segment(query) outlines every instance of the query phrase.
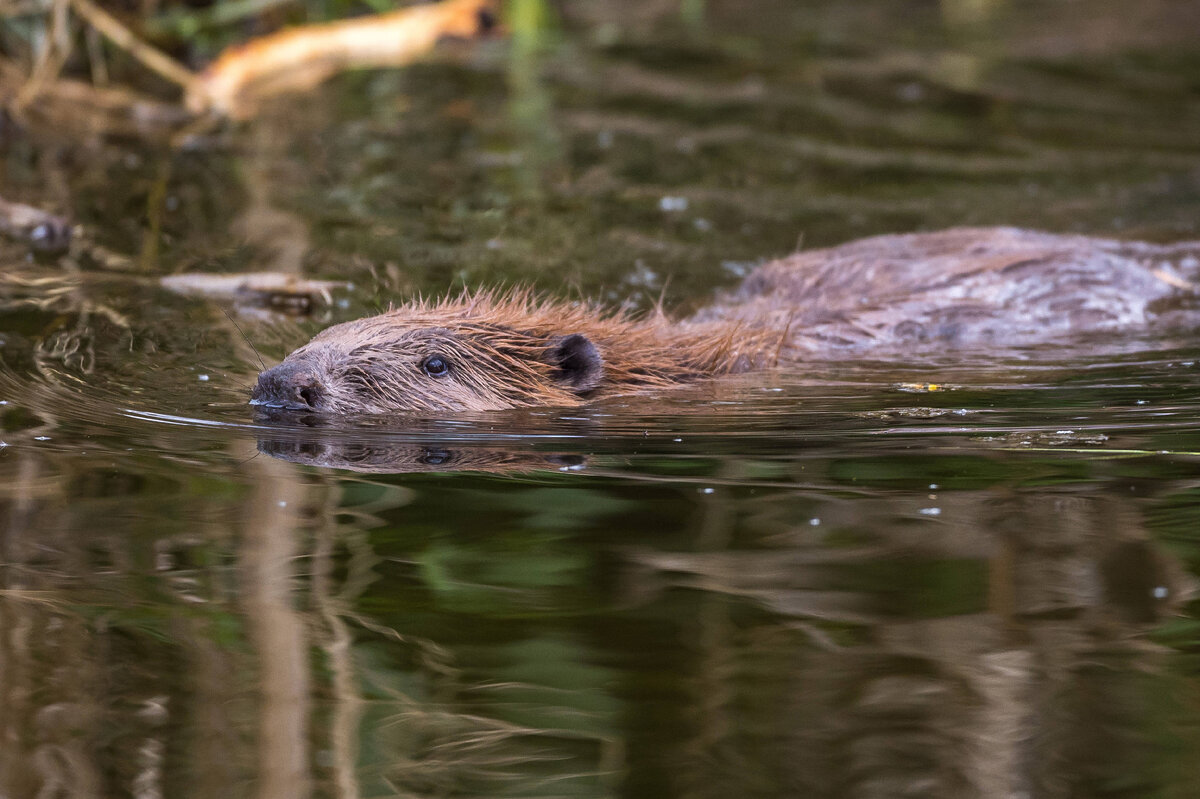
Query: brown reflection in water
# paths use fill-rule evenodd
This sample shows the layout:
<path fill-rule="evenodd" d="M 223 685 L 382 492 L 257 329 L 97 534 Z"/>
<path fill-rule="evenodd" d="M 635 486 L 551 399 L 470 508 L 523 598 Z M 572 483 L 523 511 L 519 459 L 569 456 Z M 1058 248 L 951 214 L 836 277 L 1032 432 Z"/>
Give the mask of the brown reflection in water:
<path fill-rule="evenodd" d="M 303 275 L 303 261 L 310 247 L 308 223 L 297 214 L 279 208 L 276 201 L 277 187 L 293 185 L 298 176 L 285 173 L 297 166 L 286 159 L 282 150 L 291 139 L 281 132 L 282 121 L 271 116 L 271 124 L 255 126 L 252 133 L 252 144 L 243 163 L 244 187 L 247 193 L 247 205 L 233 225 L 234 232 L 266 256 L 270 270 L 285 274 Z"/>
<path fill-rule="evenodd" d="M 339 537 L 351 548 L 353 558 L 349 575 L 340 586 L 335 580 L 333 554 L 338 532 L 334 519 L 339 493 L 330 490 L 315 531 L 316 538 L 312 555 L 312 581 L 311 590 L 314 606 L 323 623 L 315 629 L 314 635 L 325 656 L 331 673 L 329 691 L 332 705 L 329 729 L 330 765 L 334 794 L 339 799 L 358 799 L 360 792 L 357 771 L 359 759 L 359 737 L 365 704 L 359 690 L 359 677 L 352 651 L 354 641 L 351 629 L 346 620 L 353 615 L 351 601 L 374 579 L 370 572 L 375 560 L 365 535 L 360 529 Z"/>
<path fill-rule="evenodd" d="M 3 592 L 0 596 L 0 697 L 0 727 L 3 743 L 0 747 L 0 792 L 7 796 L 34 796 L 44 788 L 71 796 L 97 796 L 102 781 L 81 736 L 72 733 L 95 720 L 96 706 L 85 697 L 89 674 L 87 633 L 77 618 L 70 624 L 54 615 L 52 594 L 42 591 L 35 574 L 21 574 L 17 567 L 37 557 L 38 544 L 36 521 L 49 522 L 38 512 L 45 499 L 58 493 L 54 484 L 44 482 L 42 466 L 35 455 L 19 454 L 15 480 L 6 499 L 9 507 L 3 530 Z M 45 649 L 53 647 L 63 660 L 57 674 L 43 674 Z M 57 621 L 55 635 L 46 636 L 52 619 Z M 54 695 L 53 702 L 38 699 L 48 694 Z M 73 672 L 63 681 L 64 666 Z M 61 506 L 57 516 L 66 515 Z"/>
<path fill-rule="evenodd" d="M 181 619 L 175 637 L 183 651 L 183 660 L 186 664 L 182 678 L 186 691 L 194 697 L 194 701 L 179 706 L 181 715 L 190 716 L 190 734 L 184 737 L 188 755 L 185 769 L 191 796 L 201 799 L 228 799 L 232 789 L 253 771 L 253 730 L 244 729 L 240 721 L 253 716 L 255 701 L 242 692 L 243 685 L 241 679 L 231 679 L 231 675 L 240 675 L 250 665 L 241 654 L 222 644 L 218 624 L 208 619 Z"/>
<path fill-rule="evenodd" d="M 78 526 L 70 505 L 63 500 L 63 485 L 41 454 L 19 445 L 4 454 L 13 478 L 0 495 L 3 505 L 0 544 L 0 793 L 6 797 L 98 797 L 111 795 L 113 782 L 136 788 L 139 796 L 162 797 L 161 777 L 166 745 L 164 726 L 171 709 L 154 676 L 134 659 L 120 662 L 124 642 L 103 638 L 104 621 L 67 611 L 62 588 L 91 569 L 98 554 L 119 569 L 122 565 L 104 531 L 93 525 Z"/>
<path fill-rule="evenodd" d="M 243 580 L 242 599 L 249 636 L 258 664 L 262 703 L 258 713 L 258 796 L 264 799 L 284 799 L 307 796 L 310 790 L 309 758 L 307 728 L 310 710 L 310 684 L 308 646 L 303 615 L 294 605 L 296 575 L 301 539 L 299 512 L 305 500 L 305 488 L 289 465 L 268 459 L 255 459 L 246 466 L 255 474 L 255 483 L 245 506 L 242 541 L 239 558 Z"/>

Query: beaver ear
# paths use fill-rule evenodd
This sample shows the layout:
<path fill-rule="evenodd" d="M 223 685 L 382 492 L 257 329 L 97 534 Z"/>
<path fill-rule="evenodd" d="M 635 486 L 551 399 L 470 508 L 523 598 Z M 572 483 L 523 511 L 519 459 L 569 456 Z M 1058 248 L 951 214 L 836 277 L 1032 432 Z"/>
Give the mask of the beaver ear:
<path fill-rule="evenodd" d="M 604 374 L 604 363 L 599 351 L 587 337 L 581 334 L 573 334 L 551 340 L 549 352 L 549 360 L 558 370 L 556 377 L 576 393 L 583 394 L 593 390 L 599 386 Z"/>

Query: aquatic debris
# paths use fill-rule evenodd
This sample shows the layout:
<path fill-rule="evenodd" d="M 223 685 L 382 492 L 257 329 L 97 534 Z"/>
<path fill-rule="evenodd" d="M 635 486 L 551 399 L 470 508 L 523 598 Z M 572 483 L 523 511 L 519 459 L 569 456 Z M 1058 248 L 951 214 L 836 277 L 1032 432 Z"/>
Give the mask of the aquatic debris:
<path fill-rule="evenodd" d="M 184 273 L 164 277 L 160 280 L 163 287 L 180 294 L 234 302 L 240 305 L 259 307 L 293 314 L 308 314 L 315 308 L 332 304 L 332 291 L 352 287 L 349 282 L 312 280 L 297 275 L 274 272 L 253 272 L 236 274 Z"/>
<path fill-rule="evenodd" d="M 0 198 L 0 233 L 28 243 L 33 249 L 49 252 L 60 252 L 69 248 L 72 232 L 71 224 L 65 219 L 25 204 L 10 202 Z"/>
<path fill-rule="evenodd" d="M 898 391 L 914 393 L 923 393 L 940 392 L 957 390 L 960 387 L 946 384 L 919 382 L 903 382 L 892 386 Z"/>
<path fill-rule="evenodd" d="M 974 412 L 963 408 L 906 407 L 858 412 L 852 415 L 862 418 L 890 421 L 903 418 L 916 419 L 931 419 L 949 416 L 965 416 Z"/>
<path fill-rule="evenodd" d="M 1103 446 L 1110 438 L 1102 433 L 1065 429 L 1054 431 L 1013 431 L 1002 435 L 977 437 L 976 441 L 993 442 L 1022 448 L 1043 447 L 1082 447 Z"/>

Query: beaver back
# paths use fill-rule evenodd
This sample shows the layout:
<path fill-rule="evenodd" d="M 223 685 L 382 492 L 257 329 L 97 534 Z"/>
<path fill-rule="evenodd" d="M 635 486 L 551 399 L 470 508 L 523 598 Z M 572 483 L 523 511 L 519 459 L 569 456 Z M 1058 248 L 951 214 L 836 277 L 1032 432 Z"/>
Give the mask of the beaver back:
<path fill-rule="evenodd" d="M 856 350 L 910 350 L 922 347 L 1010 347 L 1108 332 L 1190 326 L 1200 323 L 1200 242 L 1164 245 L 1045 233 L 1011 228 L 960 228 L 934 233 L 879 236 L 828 249 L 801 252 L 760 266 L 737 288 L 691 318 L 693 322 L 733 321 L 787 327 L 795 356 L 805 358 L 844 357 Z"/>

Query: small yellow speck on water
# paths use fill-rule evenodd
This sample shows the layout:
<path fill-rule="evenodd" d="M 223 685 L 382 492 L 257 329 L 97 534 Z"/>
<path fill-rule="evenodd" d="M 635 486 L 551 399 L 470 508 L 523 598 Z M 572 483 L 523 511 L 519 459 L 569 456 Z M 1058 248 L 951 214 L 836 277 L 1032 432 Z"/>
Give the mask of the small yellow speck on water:
<path fill-rule="evenodd" d="M 949 390 L 944 384 L 930 383 L 900 383 L 895 387 L 901 391 L 916 392 L 932 392 Z"/>

